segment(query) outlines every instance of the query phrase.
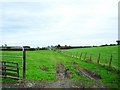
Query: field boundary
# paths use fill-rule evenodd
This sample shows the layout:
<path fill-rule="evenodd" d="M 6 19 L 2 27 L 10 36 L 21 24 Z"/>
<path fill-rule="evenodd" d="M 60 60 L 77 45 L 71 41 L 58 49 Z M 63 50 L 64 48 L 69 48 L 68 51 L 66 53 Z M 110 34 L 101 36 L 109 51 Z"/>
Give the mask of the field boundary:
<path fill-rule="evenodd" d="M 108 64 L 102 63 L 101 62 L 101 53 L 98 53 L 98 57 L 96 61 L 97 62 L 93 61 L 91 53 L 88 58 L 87 55 L 89 53 L 85 52 L 80 52 L 82 53 L 78 52 L 80 53 L 76 52 L 67 52 L 60 50 L 58 50 L 56 51 L 66 56 L 73 57 L 71 58 L 76 58 L 84 61 L 93 63 L 98 64 L 102 66 L 103 66 L 114 69 L 115 70 L 120 71 L 118 68 L 113 66 L 112 63 L 113 59 L 113 55 L 111 53 L 109 56 L 109 60 Z"/>

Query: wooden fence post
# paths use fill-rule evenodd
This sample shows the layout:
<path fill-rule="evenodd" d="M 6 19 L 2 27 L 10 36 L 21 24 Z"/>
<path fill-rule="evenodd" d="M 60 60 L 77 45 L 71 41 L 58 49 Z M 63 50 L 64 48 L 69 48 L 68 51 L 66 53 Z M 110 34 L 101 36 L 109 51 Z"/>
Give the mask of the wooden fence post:
<path fill-rule="evenodd" d="M 23 47 L 23 79 L 27 78 L 26 77 L 26 51 Z"/>
<path fill-rule="evenodd" d="M 82 54 L 82 53 L 81 51 L 80 58 L 81 60 Z"/>
<path fill-rule="evenodd" d="M 86 59 L 87 51 L 85 54 L 84 61 Z"/>
<path fill-rule="evenodd" d="M 90 61 L 92 61 L 92 57 L 90 53 Z"/>
<path fill-rule="evenodd" d="M 112 53 L 110 57 L 109 68 L 111 66 L 112 62 Z"/>
<path fill-rule="evenodd" d="M 99 54 L 97 63 L 99 64 L 100 58 L 100 52 Z"/>

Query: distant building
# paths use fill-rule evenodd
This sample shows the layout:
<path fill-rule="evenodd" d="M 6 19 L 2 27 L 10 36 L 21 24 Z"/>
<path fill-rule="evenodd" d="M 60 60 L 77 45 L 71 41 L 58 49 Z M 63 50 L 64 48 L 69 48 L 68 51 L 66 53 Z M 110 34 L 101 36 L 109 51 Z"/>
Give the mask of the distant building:
<path fill-rule="evenodd" d="M 120 44 L 120 40 L 118 40 L 116 41 L 119 46 Z"/>

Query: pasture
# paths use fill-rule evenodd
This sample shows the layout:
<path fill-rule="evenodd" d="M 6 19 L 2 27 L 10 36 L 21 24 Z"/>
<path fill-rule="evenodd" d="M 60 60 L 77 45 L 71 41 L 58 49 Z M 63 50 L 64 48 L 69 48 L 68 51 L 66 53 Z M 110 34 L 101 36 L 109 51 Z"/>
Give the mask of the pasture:
<path fill-rule="evenodd" d="M 113 57 L 112 64 L 113 67 L 118 68 L 118 46 L 109 46 L 105 47 L 101 47 L 85 48 L 78 48 L 74 49 L 62 50 L 62 52 L 69 54 L 69 55 L 66 55 L 58 51 L 48 50 L 42 50 L 30 51 L 26 51 L 26 80 L 35 80 L 52 81 L 57 81 L 56 68 L 59 63 L 61 63 L 65 66 L 64 67 L 69 69 L 71 73 L 70 74 L 69 80 L 81 80 L 89 87 L 92 85 L 104 85 L 108 87 L 114 88 L 118 88 L 118 79 L 119 79 L 117 71 L 111 68 L 102 66 L 102 65 L 95 63 L 88 62 L 84 61 L 84 55 L 81 59 L 79 58 L 74 58 L 70 56 L 72 52 L 73 53 L 77 53 L 79 56 L 81 52 L 86 52 L 88 53 L 86 57 L 89 57 L 89 54 L 92 54 L 92 58 L 93 62 L 96 62 L 98 55 L 98 53 L 101 53 L 100 63 L 103 63 L 108 64 L 111 53 L 112 53 Z M 78 69 L 76 69 L 80 67 L 85 68 L 89 70 L 93 71 L 100 75 L 103 78 L 100 80 L 92 80 L 83 76 L 78 74 Z M 10 61 L 14 62 L 18 62 L 19 64 L 20 73 L 20 77 L 22 77 L 22 59 L 20 58 L 12 58 L 2 57 L 2 60 Z M 21 56 L 23 52 L 19 51 L 2 51 L 2 55 Z M 3 79 L 3 82 L 10 82 L 9 79 Z"/>
<path fill-rule="evenodd" d="M 98 47 L 84 48 L 78 48 L 74 49 L 62 50 L 63 52 L 69 55 L 73 55 L 74 56 L 80 57 L 80 56 L 82 52 L 81 60 L 84 60 L 85 58 L 85 56 L 88 60 L 89 59 L 91 55 L 92 62 L 97 63 L 98 57 L 99 59 L 99 53 L 100 55 L 100 62 L 99 60 L 100 64 L 105 65 L 109 66 L 107 65 L 109 65 L 111 54 L 112 56 L 112 65 L 111 66 L 117 69 L 119 68 L 118 65 L 119 65 L 118 58 L 118 46 L 105 46 L 103 47 Z M 86 53 L 86 56 L 85 55 Z"/>

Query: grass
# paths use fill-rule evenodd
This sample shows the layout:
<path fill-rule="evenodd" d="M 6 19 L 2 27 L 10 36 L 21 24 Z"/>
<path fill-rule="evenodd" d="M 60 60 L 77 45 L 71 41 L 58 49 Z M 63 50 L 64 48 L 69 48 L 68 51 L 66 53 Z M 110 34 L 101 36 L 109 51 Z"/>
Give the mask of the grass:
<path fill-rule="evenodd" d="M 74 77 L 69 79 L 74 80 L 83 80 L 88 86 L 92 84 L 98 83 L 102 83 L 110 87 L 114 88 L 118 88 L 118 77 L 119 79 L 117 72 L 110 70 L 100 65 L 93 63 L 83 61 L 85 60 L 76 59 L 78 58 L 73 58 L 69 56 L 66 56 L 58 52 L 57 52 L 50 50 L 41 50 L 39 51 L 27 51 L 26 54 L 27 55 L 26 58 L 26 79 L 29 80 L 45 80 L 49 81 L 52 80 L 56 80 L 56 63 L 60 62 L 64 64 L 66 68 L 69 68 L 72 72 L 72 76 Z M 96 72 L 101 75 L 103 79 L 101 81 L 91 80 L 82 76 L 79 76 L 75 73 L 77 72 L 76 67 L 76 66 L 71 63 L 72 62 L 78 62 L 77 67 L 82 67 L 89 69 Z M 108 50 L 114 50 L 110 52 L 115 52 L 114 53 L 113 56 L 117 55 L 116 50 L 118 48 L 110 46 L 112 47 L 100 47 L 79 49 L 75 49 L 63 50 L 66 52 L 84 52 L 88 51 L 91 52 L 91 51 L 96 53 L 93 53 L 93 55 L 97 55 L 97 52 L 100 51 L 101 51 L 102 55 L 104 52 L 104 57 L 106 53 L 107 54 L 109 54 L 111 53 L 105 50 L 106 52 L 105 54 L 104 50 L 106 48 L 106 49 L 111 48 Z M 22 78 L 22 59 L 20 58 L 14 59 L 16 58 L 10 58 L 2 57 L 2 60 L 17 62 L 19 63 L 20 71 L 20 75 Z M 3 51 L 2 54 L 5 55 L 10 55 L 17 56 L 15 55 L 21 56 L 22 54 L 22 52 L 20 51 Z M 40 69 L 41 66 L 45 65 L 48 69 L 48 71 L 47 71 Z M 117 58 L 115 58 L 114 61 L 113 60 L 115 67 L 117 64 Z M 9 80 L 2 80 L 5 81 L 9 82 Z M 96 48 L 97 48 L 99 49 L 97 50 Z"/>
<path fill-rule="evenodd" d="M 119 64 L 118 59 L 118 46 L 106 46 L 102 47 L 98 47 L 84 48 L 78 48 L 74 49 L 62 50 L 64 52 L 70 54 L 76 55 L 76 53 L 79 58 L 81 53 L 82 53 L 82 58 L 80 59 L 84 60 L 85 54 L 87 51 L 86 58 L 90 58 L 90 54 L 92 58 L 93 63 L 94 62 L 97 63 L 98 57 L 100 52 L 100 63 L 105 65 L 109 65 L 111 53 L 112 55 L 112 67 L 116 67 L 114 68 L 118 69 L 118 62 Z"/>

